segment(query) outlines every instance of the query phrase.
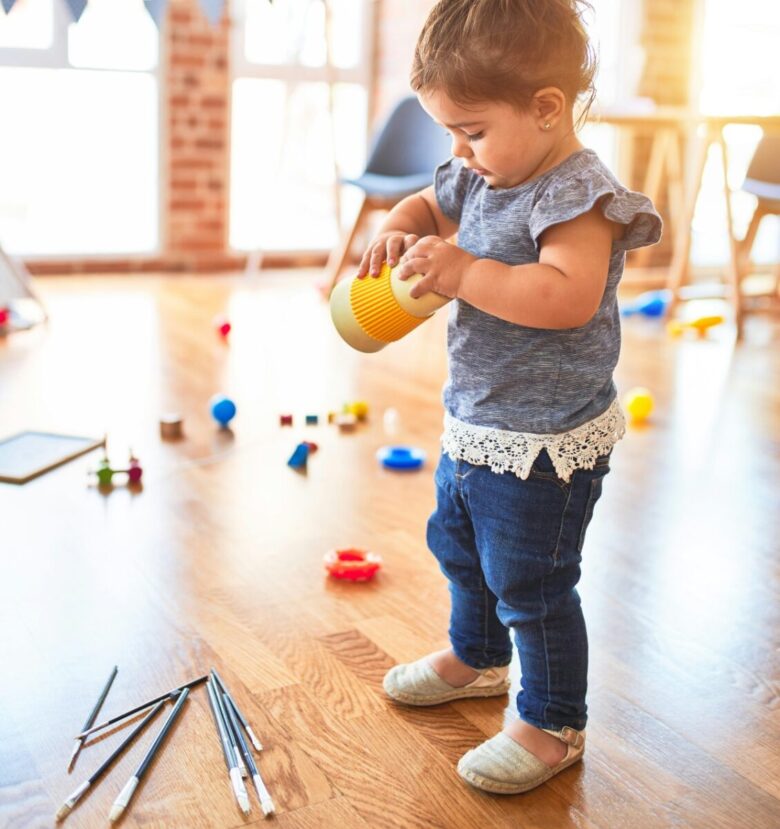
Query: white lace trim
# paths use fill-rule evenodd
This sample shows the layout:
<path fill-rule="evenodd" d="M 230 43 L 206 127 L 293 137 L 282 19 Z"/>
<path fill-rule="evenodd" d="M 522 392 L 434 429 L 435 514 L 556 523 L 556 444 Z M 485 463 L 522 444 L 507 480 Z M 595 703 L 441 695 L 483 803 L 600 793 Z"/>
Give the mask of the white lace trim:
<path fill-rule="evenodd" d="M 534 463 L 542 449 L 547 450 L 558 476 L 568 482 L 576 469 L 592 469 L 598 457 L 608 453 L 625 433 L 625 419 L 617 398 L 603 413 L 592 420 L 568 432 L 555 434 L 522 433 L 468 424 L 446 414 L 441 448 L 454 460 L 463 460 L 474 465 L 488 465 L 494 473 L 512 472 L 523 480 L 527 479 Z"/>

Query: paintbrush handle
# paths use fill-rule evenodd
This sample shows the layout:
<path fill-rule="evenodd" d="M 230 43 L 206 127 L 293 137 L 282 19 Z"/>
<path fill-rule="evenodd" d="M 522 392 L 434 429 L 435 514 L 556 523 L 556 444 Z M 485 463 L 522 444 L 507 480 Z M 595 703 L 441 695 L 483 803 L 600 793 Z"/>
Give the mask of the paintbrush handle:
<path fill-rule="evenodd" d="M 231 705 L 230 699 L 227 694 L 223 694 L 224 706 L 227 717 L 227 722 L 233 733 L 238 747 L 245 757 L 246 764 L 253 776 L 257 773 L 256 765 L 240 729 L 235 713 L 235 709 Z"/>
<path fill-rule="evenodd" d="M 182 691 L 179 697 L 145 756 L 139 765 L 134 776 L 141 780 L 145 774 L 149 765 L 156 754 L 178 716 L 184 703 L 188 697 L 190 689 L 185 687 Z"/>
<path fill-rule="evenodd" d="M 223 719 L 223 715 L 218 702 L 216 684 L 211 680 L 207 685 L 209 699 L 230 777 L 231 785 L 240 808 L 245 815 L 250 813 L 250 802 L 236 760 L 236 755 L 233 750 L 227 731 L 228 726 Z"/>
<path fill-rule="evenodd" d="M 135 772 L 128 780 L 113 804 L 108 818 L 112 823 L 118 820 L 128 805 L 137 787 L 177 717 L 189 693 L 189 688 L 184 688 L 174 706 L 149 749 Z"/>
<path fill-rule="evenodd" d="M 175 688 L 170 691 L 110 719 L 81 732 L 80 734 L 76 735 L 76 739 L 84 738 L 97 731 L 114 724 L 159 702 L 164 701 L 178 694 L 185 689 L 189 689 L 199 684 L 208 680 L 208 676 L 205 675 Z"/>
<path fill-rule="evenodd" d="M 164 705 L 162 700 L 154 708 L 133 730 L 126 738 L 101 765 L 94 773 L 66 798 L 56 815 L 56 820 L 60 821 L 64 819 L 90 787 L 95 784 L 104 773 L 112 764 L 116 758 L 122 754 L 126 748 L 149 723 Z"/>
<path fill-rule="evenodd" d="M 90 784 L 94 783 L 124 751 L 136 738 L 145 728 L 163 707 L 165 701 L 160 701 L 154 707 L 138 725 L 133 730 L 91 776 L 88 780 Z"/>
<path fill-rule="evenodd" d="M 216 692 L 211 681 L 207 683 L 207 689 L 209 701 L 223 753 L 226 765 L 229 771 L 237 766 L 230 743 L 227 736 L 225 724 L 222 719 L 220 710 L 217 703 Z"/>
<path fill-rule="evenodd" d="M 82 732 L 91 727 L 109 691 L 118 672 L 118 666 L 114 666 L 112 671 L 100 694 L 100 695 L 91 712 L 82 728 Z"/>
<path fill-rule="evenodd" d="M 263 746 L 255 735 L 249 723 L 230 692 L 220 675 L 215 668 L 211 668 L 211 673 L 216 679 L 218 684 L 221 688 L 223 694 L 227 696 L 238 718 L 254 746 L 257 751 L 263 751 Z"/>
<path fill-rule="evenodd" d="M 220 687 L 223 694 L 228 696 L 234 708 L 241 723 L 246 730 L 250 726 L 243 714 L 238 707 L 222 678 L 215 668 L 211 668 L 211 673 L 216 679 Z"/>
<path fill-rule="evenodd" d="M 114 666 L 112 671 L 99 696 L 84 724 L 82 728 L 82 732 L 92 726 L 97 715 L 104 702 L 109 691 L 118 672 L 118 666 Z M 76 759 L 80 752 L 86 735 L 79 735 L 76 739 L 67 766 L 69 773 L 75 763 Z"/>

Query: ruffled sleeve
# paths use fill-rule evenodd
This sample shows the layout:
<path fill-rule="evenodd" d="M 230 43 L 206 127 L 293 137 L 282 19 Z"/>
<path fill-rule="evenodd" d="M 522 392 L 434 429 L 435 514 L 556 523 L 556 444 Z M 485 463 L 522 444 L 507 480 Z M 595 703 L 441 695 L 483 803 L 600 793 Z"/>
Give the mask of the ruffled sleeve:
<path fill-rule="evenodd" d="M 435 171 L 434 180 L 434 190 L 438 205 L 444 214 L 454 222 L 460 223 L 464 201 L 475 177 L 474 174 L 464 168 L 461 161 L 453 157 L 439 166 Z"/>
<path fill-rule="evenodd" d="M 568 221 L 586 213 L 597 205 L 605 217 L 625 227 L 623 236 L 612 244 L 614 249 L 625 251 L 657 243 L 661 237 L 662 221 L 649 198 L 640 193 L 628 190 L 599 169 L 588 169 L 551 183 L 540 195 L 531 212 L 528 226 L 537 249 L 541 235 L 550 226 Z"/>

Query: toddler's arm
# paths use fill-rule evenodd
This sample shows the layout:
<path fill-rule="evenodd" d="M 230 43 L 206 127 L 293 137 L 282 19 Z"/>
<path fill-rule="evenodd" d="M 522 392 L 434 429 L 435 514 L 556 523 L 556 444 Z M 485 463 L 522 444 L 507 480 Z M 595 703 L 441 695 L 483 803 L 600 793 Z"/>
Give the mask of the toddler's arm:
<path fill-rule="evenodd" d="M 590 211 L 569 221 L 549 227 L 541 236 L 539 263 L 510 266 L 491 259 L 479 259 L 437 238 L 422 239 L 404 255 L 401 279 L 420 272 L 426 276 L 410 292 L 414 298 L 432 290 L 446 296 L 457 297 L 487 313 L 516 324 L 536 328 L 559 329 L 575 328 L 585 325 L 598 310 L 605 289 L 613 240 L 621 237 L 624 227 L 605 218 L 596 206 Z"/>
<path fill-rule="evenodd" d="M 376 236 L 369 245 L 360 262 L 358 276 L 362 277 L 369 273 L 373 276 L 378 275 L 381 265 L 386 260 L 391 267 L 398 263 L 400 255 L 412 247 L 422 236 L 433 235 L 447 238 L 455 234 L 458 225 L 445 216 L 438 205 L 432 186 L 405 198 L 392 209 L 382 223 Z"/>

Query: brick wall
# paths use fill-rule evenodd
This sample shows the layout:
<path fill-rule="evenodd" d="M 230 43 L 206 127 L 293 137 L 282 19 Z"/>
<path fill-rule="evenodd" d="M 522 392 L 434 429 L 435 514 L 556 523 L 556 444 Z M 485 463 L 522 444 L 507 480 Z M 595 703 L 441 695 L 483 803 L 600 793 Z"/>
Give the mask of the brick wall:
<path fill-rule="evenodd" d="M 689 101 L 696 0 L 644 0 L 642 7 L 641 42 L 646 54 L 643 72 L 639 84 L 638 94 L 652 98 L 662 105 L 687 105 Z"/>
<path fill-rule="evenodd" d="M 160 31 L 161 93 L 162 100 L 160 134 L 162 144 L 160 188 L 161 234 L 159 256 L 58 262 L 29 262 L 30 270 L 35 273 L 60 272 L 182 270 L 219 270 L 241 267 L 245 257 L 232 254 L 228 251 L 229 155 L 229 111 L 230 89 L 229 60 L 229 22 L 226 14 L 219 25 L 212 26 L 195 0 L 171 0 Z"/>
<path fill-rule="evenodd" d="M 211 26 L 195 0 L 171 0 L 161 32 L 162 158 L 161 181 L 161 248 L 160 257 L 117 260 L 29 263 L 33 272 L 80 271 L 218 270 L 242 267 L 245 258 L 228 251 L 230 110 L 229 23 L 226 16 L 216 28 Z M 664 103 L 685 103 L 687 99 L 694 0 L 644 0 L 643 41 L 647 56 L 645 72 L 639 92 Z M 408 77 L 416 37 L 434 0 L 376 0 L 375 86 L 371 111 L 374 122 L 382 119 L 396 100 L 409 92 Z M 646 158 L 640 146 L 635 178 L 641 179 Z M 310 257 L 305 264 L 318 263 Z M 268 257 L 268 264 L 278 264 Z"/>
<path fill-rule="evenodd" d="M 166 23 L 163 29 L 164 45 L 162 51 L 166 121 L 163 133 L 166 146 L 167 174 L 163 180 L 163 208 L 162 237 L 165 258 L 171 265 L 187 267 L 201 266 L 211 261 L 217 266 L 224 258 L 228 245 L 229 155 L 229 22 L 226 14 L 218 26 L 211 26 L 194 0 L 171 0 Z"/>
<path fill-rule="evenodd" d="M 410 93 L 409 76 L 416 40 L 428 13 L 435 3 L 435 0 L 378 0 L 377 7 L 378 29 L 376 47 L 375 95 L 373 100 L 372 121 L 381 121 L 398 99 Z"/>
<path fill-rule="evenodd" d="M 641 41 L 646 57 L 637 93 L 655 100 L 659 105 L 676 106 L 687 106 L 690 102 L 690 87 L 692 66 L 696 0 L 644 0 L 642 10 Z M 650 134 L 643 136 L 638 134 L 635 140 L 631 186 L 641 188 L 649 159 L 651 138 Z M 670 263 L 672 253 L 671 234 L 665 234 L 660 243 L 649 252 L 649 264 L 654 267 Z M 668 204 L 664 193 L 656 205 L 664 219 L 668 220 Z"/>

